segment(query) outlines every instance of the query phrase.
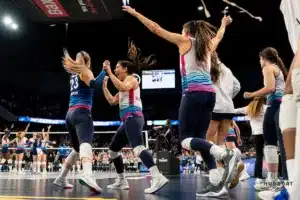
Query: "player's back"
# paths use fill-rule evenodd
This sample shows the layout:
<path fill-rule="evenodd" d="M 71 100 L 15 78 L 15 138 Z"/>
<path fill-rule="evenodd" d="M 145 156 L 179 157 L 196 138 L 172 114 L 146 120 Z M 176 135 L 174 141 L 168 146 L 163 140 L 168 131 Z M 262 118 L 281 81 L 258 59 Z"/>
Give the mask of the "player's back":
<path fill-rule="evenodd" d="M 70 78 L 70 96 L 69 107 L 78 106 L 87 106 L 91 108 L 92 107 L 92 103 L 93 95 L 94 90 L 92 89 L 84 83 L 85 82 L 81 80 L 79 75 L 77 74 L 72 74 Z"/>

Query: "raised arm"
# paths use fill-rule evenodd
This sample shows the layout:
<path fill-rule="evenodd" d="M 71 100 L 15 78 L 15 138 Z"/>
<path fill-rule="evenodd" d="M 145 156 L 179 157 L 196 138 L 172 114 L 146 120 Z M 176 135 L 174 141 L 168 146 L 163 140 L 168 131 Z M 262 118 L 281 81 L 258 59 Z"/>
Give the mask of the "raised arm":
<path fill-rule="evenodd" d="M 129 6 L 123 6 L 123 10 L 128 13 L 135 17 L 143 24 L 153 33 L 166 40 L 172 43 L 177 45 L 179 47 L 186 43 L 188 43 L 191 41 L 186 37 L 182 36 L 181 34 L 175 33 L 170 32 L 164 29 L 159 25 L 155 22 L 142 15 L 142 14 L 136 11 Z"/>
<path fill-rule="evenodd" d="M 118 93 L 114 96 L 112 96 L 107 87 L 107 83 L 108 77 L 105 77 L 103 81 L 103 92 L 106 99 L 110 105 L 117 105 L 119 102 L 119 93 Z"/>
<path fill-rule="evenodd" d="M 120 81 L 112 72 L 110 67 L 110 63 L 105 61 L 104 64 L 103 69 L 105 69 L 107 74 L 113 83 L 116 88 L 121 92 L 127 91 L 133 88 L 137 83 L 137 81 L 135 77 L 131 76 L 125 77 L 127 78 L 123 81 Z"/>
<path fill-rule="evenodd" d="M 222 20 L 221 23 L 221 25 L 217 33 L 215 38 L 212 39 L 212 46 L 211 50 L 212 52 L 216 50 L 219 44 L 223 38 L 223 37 L 225 33 L 226 27 L 232 22 L 232 18 L 229 16 L 227 16 L 225 15 Z"/>

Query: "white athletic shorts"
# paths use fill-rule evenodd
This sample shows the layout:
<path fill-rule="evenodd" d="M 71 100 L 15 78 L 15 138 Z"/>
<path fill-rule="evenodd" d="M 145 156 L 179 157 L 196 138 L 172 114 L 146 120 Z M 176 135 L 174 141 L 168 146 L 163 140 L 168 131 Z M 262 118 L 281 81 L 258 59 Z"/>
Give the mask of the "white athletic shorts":
<path fill-rule="evenodd" d="M 296 102 L 292 94 L 288 94 L 283 96 L 282 101 L 280 108 L 279 119 L 279 124 L 281 131 L 283 131 L 289 128 L 296 128 L 297 113 L 297 109 Z"/>

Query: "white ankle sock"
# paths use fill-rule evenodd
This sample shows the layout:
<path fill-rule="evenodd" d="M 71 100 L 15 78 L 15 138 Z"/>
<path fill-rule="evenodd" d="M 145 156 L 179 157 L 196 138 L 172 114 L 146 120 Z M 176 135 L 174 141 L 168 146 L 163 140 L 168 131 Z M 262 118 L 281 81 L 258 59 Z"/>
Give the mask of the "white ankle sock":
<path fill-rule="evenodd" d="M 86 162 L 86 161 L 82 163 L 83 168 L 83 172 L 88 175 L 92 175 L 92 162 Z"/>
<path fill-rule="evenodd" d="M 287 171 L 288 173 L 289 181 L 292 181 L 293 177 L 292 175 L 293 175 L 294 160 L 295 159 L 289 159 L 291 160 L 286 160 Z"/>
<path fill-rule="evenodd" d="M 155 165 L 150 168 L 149 169 L 150 173 L 152 176 L 152 177 L 160 175 L 160 173 L 156 165 Z"/>
<path fill-rule="evenodd" d="M 224 149 L 217 145 L 212 145 L 211 149 L 210 150 L 210 154 L 214 156 L 216 159 L 220 159 L 222 154 L 225 152 L 225 149 Z"/>
<path fill-rule="evenodd" d="M 62 178 L 66 178 L 67 175 L 70 170 L 70 169 L 64 166 L 63 166 L 60 176 Z"/>
<path fill-rule="evenodd" d="M 122 173 L 118 174 L 119 181 L 120 180 L 122 180 L 120 181 L 125 180 L 125 178 L 124 173 Z"/>

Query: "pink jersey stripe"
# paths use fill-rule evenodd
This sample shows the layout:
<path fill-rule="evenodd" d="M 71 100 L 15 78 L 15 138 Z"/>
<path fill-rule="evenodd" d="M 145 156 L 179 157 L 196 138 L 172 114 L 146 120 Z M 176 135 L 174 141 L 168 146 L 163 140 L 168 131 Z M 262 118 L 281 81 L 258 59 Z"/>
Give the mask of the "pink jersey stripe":
<path fill-rule="evenodd" d="M 122 122 L 127 121 L 125 120 L 129 117 L 138 116 L 143 116 L 143 113 L 139 111 L 135 111 L 137 112 L 132 113 L 134 112 L 129 112 L 124 115 L 121 119 L 121 121 L 124 121 Z"/>

